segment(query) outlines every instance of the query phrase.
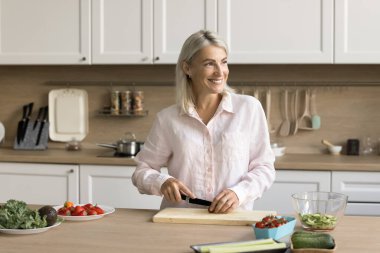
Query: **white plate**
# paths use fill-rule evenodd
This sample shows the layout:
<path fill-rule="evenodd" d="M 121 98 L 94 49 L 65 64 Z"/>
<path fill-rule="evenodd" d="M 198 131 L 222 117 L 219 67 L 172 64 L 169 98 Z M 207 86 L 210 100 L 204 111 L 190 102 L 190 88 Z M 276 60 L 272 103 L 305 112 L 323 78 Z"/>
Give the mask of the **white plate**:
<path fill-rule="evenodd" d="M 0 144 L 3 140 L 5 135 L 5 129 L 3 124 L 2 123 L 1 121 L 0 123 Z"/>
<path fill-rule="evenodd" d="M 49 91 L 49 121 L 50 125 L 49 130 L 49 136 L 51 140 L 56 141 L 68 142 L 74 140 L 81 141 L 88 135 L 88 96 L 86 90 L 76 89 L 58 89 Z"/>
<path fill-rule="evenodd" d="M 53 225 L 48 227 L 31 229 L 0 229 L 0 231 L 1 233 L 10 234 L 24 235 L 25 234 L 32 234 L 41 233 L 46 231 L 52 228 L 59 226 L 62 222 L 63 221 L 58 221 Z"/>
<path fill-rule="evenodd" d="M 115 208 L 109 206 L 101 205 L 96 205 L 98 206 L 104 210 L 104 214 L 96 215 L 78 216 L 66 216 L 58 215 L 58 217 L 60 217 L 68 221 L 85 221 L 99 219 L 105 216 L 105 215 L 112 214 L 114 211 L 115 213 Z M 55 206 L 54 208 L 58 211 L 59 208 L 63 207 L 63 205 L 59 206 Z M 76 204 L 73 206 L 80 205 L 82 206 L 86 204 Z"/>

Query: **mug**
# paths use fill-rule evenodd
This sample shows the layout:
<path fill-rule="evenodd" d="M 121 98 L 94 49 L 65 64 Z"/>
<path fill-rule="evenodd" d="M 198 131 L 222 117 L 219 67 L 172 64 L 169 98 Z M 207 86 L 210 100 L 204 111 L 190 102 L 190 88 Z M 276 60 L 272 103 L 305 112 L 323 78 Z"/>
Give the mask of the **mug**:
<path fill-rule="evenodd" d="M 360 141 L 357 139 L 348 139 L 347 142 L 347 155 L 359 155 L 360 149 Z"/>

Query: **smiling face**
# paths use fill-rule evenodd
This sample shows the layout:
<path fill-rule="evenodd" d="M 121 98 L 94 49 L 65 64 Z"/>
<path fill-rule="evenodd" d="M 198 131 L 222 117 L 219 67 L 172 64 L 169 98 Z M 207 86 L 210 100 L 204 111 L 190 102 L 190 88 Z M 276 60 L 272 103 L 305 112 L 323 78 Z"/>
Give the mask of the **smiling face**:
<path fill-rule="evenodd" d="M 225 50 L 221 47 L 211 45 L 205 47 L 198 52 L 194 57 L 190 63 L 184 63 L 184 71 L 191 79 L 193 87 L 193 91 L 198 95 L 219 94 L 223 91 L 228 78 L 229 71 L 227 63 L 227 54 Z"/>

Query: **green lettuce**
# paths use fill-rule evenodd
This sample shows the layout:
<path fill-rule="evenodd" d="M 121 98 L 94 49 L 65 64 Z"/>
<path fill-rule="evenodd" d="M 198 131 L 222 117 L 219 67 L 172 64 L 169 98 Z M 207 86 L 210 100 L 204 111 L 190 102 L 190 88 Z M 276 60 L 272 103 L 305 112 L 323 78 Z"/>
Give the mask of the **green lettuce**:
<path fill-rule="evenodd" d="M 26 202 L 11 199 L 6 202 L 3 206 L 0 206 L 0 229 L 27 229 L 42 228 L 47 226 L 46 217 L 41 217 L 38 212 L 38 210 L 32 210 L 28 208 Z"/>

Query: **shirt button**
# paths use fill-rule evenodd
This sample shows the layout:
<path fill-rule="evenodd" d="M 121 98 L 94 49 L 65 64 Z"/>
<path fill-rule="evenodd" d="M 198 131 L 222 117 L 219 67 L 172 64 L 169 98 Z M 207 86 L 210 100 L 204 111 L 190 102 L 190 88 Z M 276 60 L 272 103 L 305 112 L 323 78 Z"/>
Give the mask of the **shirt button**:
<path fill-rule="evenodd" d="M 211 187 L 208 187 L 207 192 L 210 193 L 211 193 L 212 189 Z"/>
<path fill-rule="evenodd" d="M 210 168 L 209 166 L 208 171 L 211 172 L 212 170 L 211 166 Z"/>

